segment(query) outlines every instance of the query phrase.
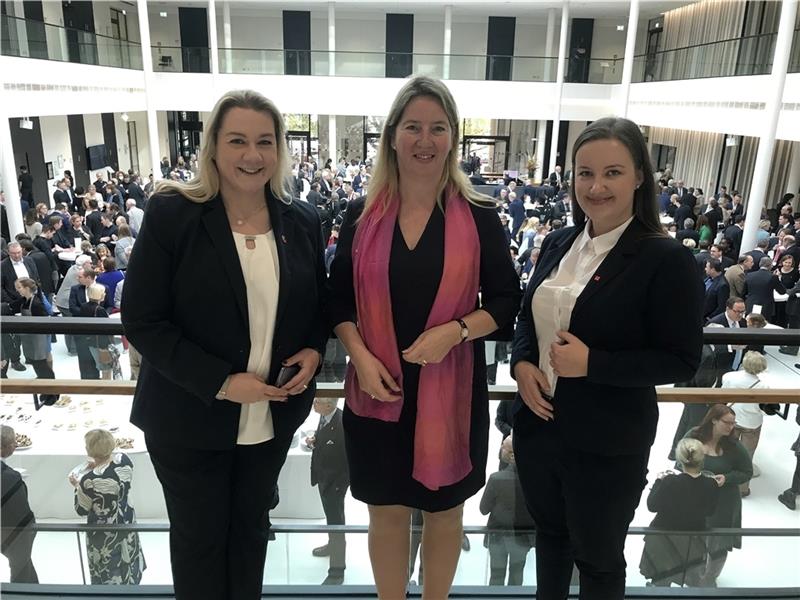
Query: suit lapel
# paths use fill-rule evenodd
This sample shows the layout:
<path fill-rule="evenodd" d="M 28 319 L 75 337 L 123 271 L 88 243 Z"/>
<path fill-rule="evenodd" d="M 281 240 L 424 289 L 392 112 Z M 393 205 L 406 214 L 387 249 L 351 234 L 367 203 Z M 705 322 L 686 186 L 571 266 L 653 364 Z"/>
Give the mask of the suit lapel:
<path fill-rule="evenodd" d="M 638 221 L 634 218 L 624 232 L 617 243 L 602 262 L 595 273 L 591 277 L 576 301 L 571 317 L 571 323 L 574 322 L 576 316 L 589 300 L 599 291 L 609 284 L 617 275 L 623 271 L 635 256 L 639 239 L 643 231 Z"/>
<path fill-rule="evenodd" d="M 291 206 L 272 196 L 268 189 L 268 207 L 272 226 L 276 243 L 280 273 L 278 303 L 276 319 L 276 323 L 280 325 L 288 301 L 292 271 L 289 263 L 290 249 L 294 243 L 295 225 Z"/>
<path fill-rule="evenodd" d="M 202 217 L 203 223 L 209 235 L 211 242 L 222 265 L 236 299 L 236 303 L 245 324 L 245 329 L 249 331 L 249 318 L 246 294 L 246 286 L 233 237 L 220 194 L 205 204 L 206 209 Z"/>

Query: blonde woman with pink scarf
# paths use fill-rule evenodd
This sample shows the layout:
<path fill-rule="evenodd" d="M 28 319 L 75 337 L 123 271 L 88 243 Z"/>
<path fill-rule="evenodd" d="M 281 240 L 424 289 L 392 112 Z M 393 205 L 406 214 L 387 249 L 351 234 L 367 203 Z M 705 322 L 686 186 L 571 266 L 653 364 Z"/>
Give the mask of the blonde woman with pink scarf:
<path fill-rule="evenodd" d="M 386 119 L 368 197 L 350 203 L 341 231 L 330 279 L 330 318 L 335 332 L 351 357 L 345 383 L 346 404 L 343 419 L 353 497 L 370 505 L 369 550 L 379 598 L 389 600 L 404 597 L 408 579 L 409 533 L 412 508 L 424 511 L 422 553 L 425 576 L 422 598 L 440 600 L 448 596 L 461 549 L 463 502 L 484 486 L 488 441 L 488 397 L 483 338 L 500 329 L 510 330 L 520 298 L 520 285 L 508 255 L 506 240 L 493 201 L 474 191 L 464 173 L 458 169 L 459 120 L 453 98 L 443 83 L 427 77 L 416 77 L 402 87 Z"/>

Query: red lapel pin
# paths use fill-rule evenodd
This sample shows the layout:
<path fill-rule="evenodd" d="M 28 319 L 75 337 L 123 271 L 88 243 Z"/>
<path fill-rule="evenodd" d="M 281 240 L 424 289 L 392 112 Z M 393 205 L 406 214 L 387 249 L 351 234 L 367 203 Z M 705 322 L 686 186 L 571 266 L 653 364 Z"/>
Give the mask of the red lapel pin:
<path fill-rule="evenodd" d="M 599 282 L 601 278 L 599 275 L 595 275 L 593 279 L 595 282 Z"/>

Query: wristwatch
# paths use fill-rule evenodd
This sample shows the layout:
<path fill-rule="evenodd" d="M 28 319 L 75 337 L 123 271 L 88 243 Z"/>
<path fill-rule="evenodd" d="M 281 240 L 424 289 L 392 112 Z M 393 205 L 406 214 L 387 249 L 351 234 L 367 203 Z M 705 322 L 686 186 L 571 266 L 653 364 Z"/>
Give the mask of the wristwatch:
<path fill-rule="evenodd" d="M 469 329 L 464 320 L 459 318 L 454 320 L 461 326 L 461 331 L 460 335 L 461 335 L 460 343 L 462 343 L 468 339 L 469 335 Z"/>

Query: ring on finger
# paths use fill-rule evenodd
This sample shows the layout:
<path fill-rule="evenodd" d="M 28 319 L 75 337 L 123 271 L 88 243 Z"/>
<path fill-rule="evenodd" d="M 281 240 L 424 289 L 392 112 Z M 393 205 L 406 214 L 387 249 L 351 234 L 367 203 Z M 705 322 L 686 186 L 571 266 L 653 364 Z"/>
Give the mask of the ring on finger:
<path fill-rule="evenodd" d="M 421 364 L 424 368 L 424 366 L 427 366 L 428 362 L 424 359 L 421 360 Z"/>
<path fill-rule="evenodd" d="M 302 385 L 303 390 L 305 390 L 309 387 L 308 386 L 307 384 L 303 384 L 303 387 Z"/>

